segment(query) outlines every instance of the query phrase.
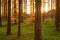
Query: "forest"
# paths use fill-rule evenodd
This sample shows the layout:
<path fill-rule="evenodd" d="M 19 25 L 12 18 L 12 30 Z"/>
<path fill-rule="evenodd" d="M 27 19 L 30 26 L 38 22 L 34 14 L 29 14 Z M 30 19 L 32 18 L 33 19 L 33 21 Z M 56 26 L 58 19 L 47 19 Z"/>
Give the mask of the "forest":
<path fill-rule="evenodd" d="M 60 0 L 0 0 L 0 40 L 60 40 Z"/>

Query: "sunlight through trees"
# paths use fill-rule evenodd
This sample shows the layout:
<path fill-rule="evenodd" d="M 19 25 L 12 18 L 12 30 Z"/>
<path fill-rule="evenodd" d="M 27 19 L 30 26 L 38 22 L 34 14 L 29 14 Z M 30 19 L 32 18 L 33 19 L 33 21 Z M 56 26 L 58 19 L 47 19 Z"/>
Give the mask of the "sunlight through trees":
<path fill-rule="evenodd" d="M 9 39 L 10 40 L 11 38 L 10 37 L 12 36 L 12 40 L 13 40 L 13 36 L 14 38 L 14 40 L 16 36 L 21 38 L 18 39 L 17 37 L 16 39 L 21 40 L 21 39 L 24 40 L 30 40 L 32 37 L 33 39 L 31 40 L 45 40 L 45 39 L 49 40 L 47 39 L 53 38 L 50 40 L 55 39 L 53 40 L 58 39 L 60 40 L 60 39 L 59 35 L 54 35 L 54 34 L 59 34 L 60 28 L 60 0 L 0 0 L 0 33 L 1 37 L 0 35 L 1 39 L 2 40 L 3 35 L 5 38 L 5 32 L 7 36 L 7 39 L 8 40 Z M 50 34 L 48 33 L 53 33 L 53 35 L 52 34 Z M 11 36 L 8 37 L 9 34 Z M 48 37 L 49 34 L 50 37 L 51 38 Z M 3 38 L 4 40 L 6 39 L 4 38 Z M 46 33 L 47 31 L 47 35 Z M 56 32 L 57 31 L 59 32 Z"/>

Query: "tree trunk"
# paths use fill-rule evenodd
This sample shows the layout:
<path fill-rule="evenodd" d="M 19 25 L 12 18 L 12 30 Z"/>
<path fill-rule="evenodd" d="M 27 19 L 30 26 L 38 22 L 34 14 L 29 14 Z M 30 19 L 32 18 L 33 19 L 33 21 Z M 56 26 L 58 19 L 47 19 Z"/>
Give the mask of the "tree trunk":
<path fill-rule="evenodd" d="M 60 15 L 59 10 L 60 12 L 59 7 L 59 2 L 60 0 L 56 0 L 56 17 L 55 22 L 56 26 L 56 30 L 59 30 L 59 23 L 60 19 L 59 21 L 60 16 L 58 15 Z"/>
<path fill-rule="evenodd" d="M 36 11 L 35 12 L 35 40 L 42 40 L 41 31 L 41 0 L 35 0 L 35 4 L 36 2 L 35 7 Z"/>
<path fill-rule="evenodd" d="M 1 15 L 1 0 L 0 1 L 0 27 L 2 27 Z"/>
<path fill-rule="evenodd" d="M 16 0 L 14 0 L 14 24 L 17 24 L 16 15 L 17 17 L 16 12 L 17 14 L 16 7 Z"/>
<path fill-rule="evenodd" d="M 27 0 L 24 0 L 24 19 L 26 19 L 27 13 Z"/>
<path fill-rule="evenodd" d="M 11 33 L 11 0 L 8 0 L 8 20 L 7 31 L 7 35 L 10 35 Z"/>
<path fill-rule="evenodd" d="M 7 16 L 7 0 L 4 0 L 4 20 Z"/>
<path fill-rule="evenodd" d="M 18 31 L 17 36 L 21 36 L 21 19 L 22 7 L 22 0 L 18 0 L 19 4 L 19 9 L 18 20 Z"/>

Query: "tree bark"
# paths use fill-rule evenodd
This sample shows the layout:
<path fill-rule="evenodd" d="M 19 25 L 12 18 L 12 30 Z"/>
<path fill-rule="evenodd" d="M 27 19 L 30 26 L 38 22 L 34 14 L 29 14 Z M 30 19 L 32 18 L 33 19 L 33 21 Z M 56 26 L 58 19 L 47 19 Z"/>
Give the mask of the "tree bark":
<path fill-rule="evenodd" d="M 8 17 L 7 16 L 7 0 L 4 0 L 4 18 Z"/>
<path fill-rule="evenodd" d="M 60 15 L 60 11 L 59 13 L 60 9 L 59 11 L 60 8 L 59 3 L 60 0 L 56 0 L 56 17 L 55 22 L 56 26 L 56 30 L 59 30 L 59 23 L 60 19 L 59 21 Z"/>
<path fill-rule="evenodd" d="M 18 0 L 19 4 L 19 9 L 18 20 L 18 31 L 17 36 L 21 36 L 21 19 L 22 7 L 22 0 Z"/>
<path fill-rule="evenodd" d="M 16 7 L 16 0 L 14 0 L 14 24 L 17 24 L 16 15 L 17 17 L 16 12 L 17 14 Z"/>
<path fill-rule="evenodd" d="M 11 33 L 11 0 L 8 0 L 8 20 L 7 31 L 7 35 L 10 35 Z"/>
<path fill-rule="evenodd" d="M 42 40 L 41 31 L 41 0 L 35 0 L 35 4 L 36 2 L 35 7 L 36 11 L 35 12 L 35 40 Z"/>

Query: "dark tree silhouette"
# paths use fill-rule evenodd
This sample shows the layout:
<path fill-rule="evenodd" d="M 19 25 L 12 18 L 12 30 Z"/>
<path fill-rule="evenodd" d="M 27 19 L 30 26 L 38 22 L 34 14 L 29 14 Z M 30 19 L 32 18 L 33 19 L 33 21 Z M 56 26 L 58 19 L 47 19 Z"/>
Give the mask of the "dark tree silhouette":
<path fill-rule="evenodd" d="M 36 10 L 35 15 L 35 40 L 42 40 L 41 33 L 41 0 L 35 0 L 35 4 L 36 2 L 35 7 Z"/>
<path fill-rule="evenodd" d="M 4 0 L 4 18 L 8 17 L 7 16 L 7 0 Z"/>
<path fill-rule="evenodd" d="M 18 31 L 17 36 L 20 36 L 21 34 L 21 19 L 22 7 L 22 0 L 18 0 L 19 4 L 19 9 L 18 20 Z"/>
<path fill-rule="evenodd" d="M 8 20 L 7 31 L 7 35 L 10 35 L 11 33 L 11 0 L 8 0 Z"/>
<path fill-rule="evenodd" d="M 2 27 L 1 15 L 1 0 L 0 1 L 0 27 Z"/>
<path fill-rule="evenodd" d="M 59 21 L 60 15 L 60 11 L 59 13 L 60 9 L 60 5 L 59 4 L 60 0 L 56 0 L 56 17 L 55 22 L 56 26 L 56 30 L 59 30 L 59 23 L 60 19 Z"/>
<path fill-rule="evenodd" d="M 16 0 L 14 0 L 14 24 L 17 24 L 16 15 L 17 11 L 16 13 Z"/>

